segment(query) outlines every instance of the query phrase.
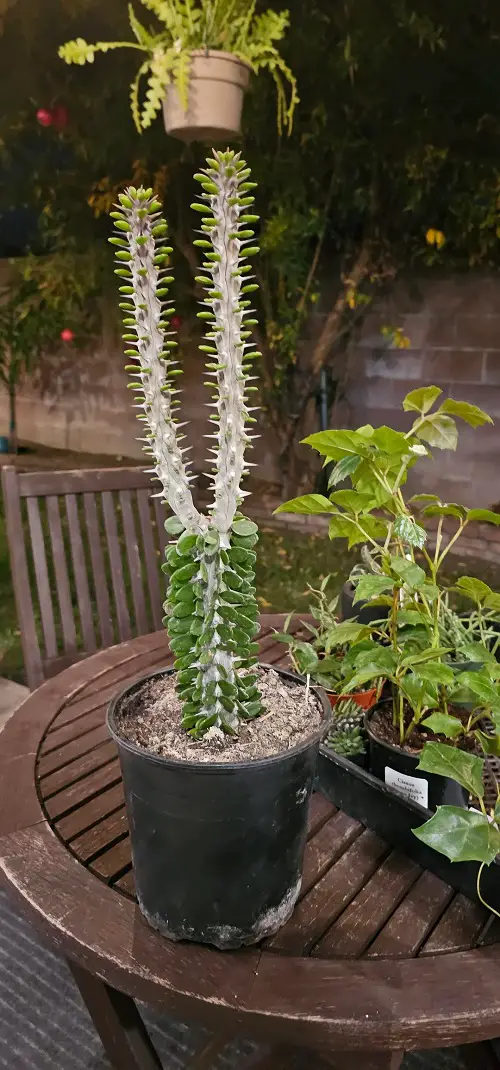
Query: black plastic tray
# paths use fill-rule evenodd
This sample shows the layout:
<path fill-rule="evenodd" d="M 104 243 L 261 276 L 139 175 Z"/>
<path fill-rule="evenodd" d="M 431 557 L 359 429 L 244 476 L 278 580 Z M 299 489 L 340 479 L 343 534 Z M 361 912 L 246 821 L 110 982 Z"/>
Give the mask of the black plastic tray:
<path fill-rule="evenodd" d="M 431 871 L 456 890 L 479 902 L 477 891 L 478 862 L 452 863 L 444 856 L 421 842 L 412 832 L 432 816 L 432 812 L 399 796 L 370 773 L 322 745 L 318 760 L 317 787 L 334 805 L 378 834 L 391 845 L 400 850 L 423 868 Z M 481 880 L 481 893 L 485 901 L 495 909 L 500 911 L 500 864 L 497 860 L 488 867 L 484 868 Z"/>

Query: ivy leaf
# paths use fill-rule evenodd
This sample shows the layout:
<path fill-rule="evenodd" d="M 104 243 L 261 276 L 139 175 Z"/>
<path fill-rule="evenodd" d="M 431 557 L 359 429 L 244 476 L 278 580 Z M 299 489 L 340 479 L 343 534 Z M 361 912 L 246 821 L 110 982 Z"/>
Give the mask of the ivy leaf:
<path fill-rule="evenodd" d="M 394 533 L 405 542 L 412 546 L 422 549 L 426 541 L 426 533 L 424 529 L 418 525 L 412 517 L 408 516 L 398 516 L 394 523 Z"/>
<path fill-rule="evenodd" d="M 500 851 L 500 833 L 484 814 L 454 806 L 440 806 L 433 817 L 421 827 L 413 830 L 418 839 L 446 856 L 453 862 L 475 861 L 490 864 Z"/>
<path fill-rule="evenodd" d="M 389 577 L 381 575 L 367 575 L 361 577 L 357 584 L 354 599 L 355 603 L 363 600 L 367 600 L 375 595 L 379 595 L 387 591 L 392 590 L 393 586 L 393 582 Z"/>
<path fill-rule="evenodd" d="M 437 448 L 444 449 L 456 450 L 458 439 L 458 433 L 454 420 L 447 415 L 443 415 L 438 412 L 429 416 L 425 421 L 415 432 L 416 436 L 424 441 Z"/>
<path fill-rule="evenodd" d="M 403 407 L 404 411 L 416 411 L 422 414 L 427 413 L 432 407 L 437 398 L 442 394 L 442 390 L 435 386 L 428 386 L 419 388 L 408 393 L 403 402 Z"/>
<path fill-rule="evenodd" d="M 463 733 L 464 727 L 459 718 L 444 713 L 436 712 L 426 718 L 422 723 L 431 729 L 435 734 L 443 734 L 452 739 L 456 738 Z"/>
<path fill-rule="evenodd" d="M 493 420 L 488 414 L 477 406 L 463 401 L 456 401 L 452 399 L 446 399 L 441 406 L 441 411 L 460 418 L 474 428 L 488 423 L 492 424 Z"/>
<path fill-rule="evenodd" d="M 483 760 L 472 754 L 446 744 L 431 742 L 427 742 L 422 750 L 417 768 L 421 770 L 450 778 L 456 781 L 476 798 L 482 798 L 484 794 L 483 779 Z"/>
<path fill-rule="evenodd" d="M 338 485 L 341 482 L 346 478 L 354 473 L 360 464 L 361 459 L 359 455 L 353 454 L 355 455 L 347 455 L 340 460 L 335 466 L 330 475 L 328 483 L 329 487 Z"/>
<path fill-rule="evenodd" d="M 307 515 L 331 514 L 333 512 L 331 503 L 327 498 L 320 494 L 308 494 L 288 501 L 277 508 L 274 513 L 279 513 L 283 512 L 290 513 L 295 513 Z"/>
<path fill-rule="evenodd" d="M 495 525 L 496 526 L 500 526 L 500 514 L 499 514 L 488 509 L 476 508 L 468 510 L 467 516 L 469 520 L 472 520 L 482 522 L 487 522 Z"/>
<path fill-rule="evenodd" d="M 391 556 L 390 561 L 390 566 L 392 571 L 409 586 L 417 589 L 425 583 L 426 575 L 423 569 L 418 565 L 404 558 Z"/>

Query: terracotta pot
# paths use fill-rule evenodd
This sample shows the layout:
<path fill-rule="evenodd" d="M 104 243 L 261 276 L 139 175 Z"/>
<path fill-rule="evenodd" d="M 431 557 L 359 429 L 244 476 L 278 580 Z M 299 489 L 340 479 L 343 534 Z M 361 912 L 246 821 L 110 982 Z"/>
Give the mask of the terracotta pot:
<path fill-rule="evenodd" d="M 197 50 L 192 53 L 188 95 L 188 106 L 186 112 L 175 85 L 168 87 L 163 107 L 166 132 L 184 141 L 205 141 L 211 143 L 231 140 L 238 136 L 240 132 L 244 91 L 248 86 L 250 75 L 250 67 L 230 53 L 215 50 L 209 51 Z"/>
<path fill-rule="evenodd" d="M 352 700 L 362 709 L 366 711 L 370 710 L 375 704 L 377 700 L 377 687 L 367 691 L 341 695 L 331 692 L 326 692 L 333 710 L 341 700 Z"/>

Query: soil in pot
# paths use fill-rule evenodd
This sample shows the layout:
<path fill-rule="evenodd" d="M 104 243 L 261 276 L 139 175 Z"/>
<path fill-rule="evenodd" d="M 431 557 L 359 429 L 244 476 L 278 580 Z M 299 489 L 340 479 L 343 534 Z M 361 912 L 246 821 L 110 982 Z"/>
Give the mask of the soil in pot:
<path fill-rule="evenodd" d="M 305 684 L 290 674 L 260 667 L 258 684 L 267 713 L 243 726 L 237 739 L 212 730 L 202 743 L 191 740 L 180 728 L 180 705 L 175 690 L 174 673 L 164 670 L 134 684 L 112 702 L 107 722 L 119 749 L 128 814 L 137 893 L 142 912 L 153 926 L 170 938 L 212 943 L 225 950 L 253 943 L 275 932 L 291 915 L 299 890 L 306 835 L 308 804 L 313 784 L 319 743 L 328 721 L 329 706 L 325 695 L 310 689 L 307 704 Z"/>
<path fill-rule="evenodd" d="M 447 737 L 435 733 L 422 724 L 416 727 L 402 747 L 400 743 L 399 730 L 393 725 L 391 701 L 384 701 L 366 715 L 365 724 L 369 739 L 369 766 L 371 772 L 390 787 L 412 801 L 431 810 L 442 804 L 468 807 L 468 793 L 452 779 L 423 771 L 417 769 L 420 753 L 426 742 L 432 741 L 454 745 Z M 466 722 L 469 713 L 459 707 L 450 707 L 450 713 Z M 464 749 L 475 750 L 475 740 L 466 737 L 458 744 Z M 411 720 L 411 711 L 407 709 L 407 725 Z"/>

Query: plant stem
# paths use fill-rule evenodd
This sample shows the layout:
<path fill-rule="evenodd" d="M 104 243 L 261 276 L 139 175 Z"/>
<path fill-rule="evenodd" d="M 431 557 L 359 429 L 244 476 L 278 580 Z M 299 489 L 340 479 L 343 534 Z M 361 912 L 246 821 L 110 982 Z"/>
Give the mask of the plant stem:
<path fill-rule="evenodd" d="M 485 907 L 495 915 L 500 918 L 500 913 L 496 909 L 486 902 L 481 893 L 480 884 L 483 871 L 487 863 L 482 862 L 479 868 L 477 878 L 476 886 L 477 890 L 477 894 L 480 901 Z"/>

